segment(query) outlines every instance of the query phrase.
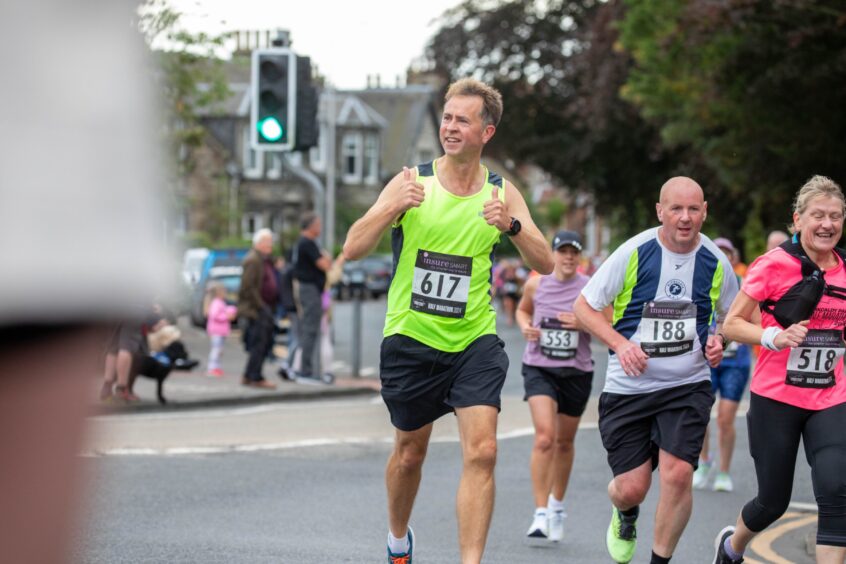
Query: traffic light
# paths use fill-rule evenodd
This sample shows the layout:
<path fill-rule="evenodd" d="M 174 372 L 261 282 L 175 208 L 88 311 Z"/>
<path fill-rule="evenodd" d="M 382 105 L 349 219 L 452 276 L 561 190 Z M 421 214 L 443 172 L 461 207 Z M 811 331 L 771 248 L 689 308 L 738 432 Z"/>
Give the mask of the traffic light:
<path fill-rule="evenodd" d="M 297 59 L 295 54 L 287 48 L 269 48 L 254 50 L 252 56 L 251 145 L 255 150 L 290 151 L 294 146 L 296 138 L 297 66 Z"/>
<path fill-rule="evenodd" d="M 296 121 L 297 125 L 294 150 L 298 151 L 308 149 L 317 145 L 318 140 L 319 128 L 317 121 L 318 101 L 319 100 L 317 90 L 312 83 L 312 75 L 310 57 L 297 56 L 297 88 Z"/>

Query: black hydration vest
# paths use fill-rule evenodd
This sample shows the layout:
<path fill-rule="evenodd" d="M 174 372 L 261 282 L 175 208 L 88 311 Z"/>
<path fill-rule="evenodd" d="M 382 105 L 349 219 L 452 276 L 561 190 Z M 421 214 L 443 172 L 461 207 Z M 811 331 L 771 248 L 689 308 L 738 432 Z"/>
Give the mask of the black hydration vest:
<path fill-rule="evenodd" d="M 760 311 L 770 313 L 783 328 L 810 318 L 823 295 L 827 295 L 839 299 L 846 300 L 846 288 L 826 284 L 823 271 L 810 259 L 799 241 L 798 233 L 779 246 L 790 255 L 800 261 L 802 272 L 802 279 L 794 285 L 777 301 L 768 299 L 760 303 Z M 846 264 L 846 250 L 835 248 L 837 254 Z"/>

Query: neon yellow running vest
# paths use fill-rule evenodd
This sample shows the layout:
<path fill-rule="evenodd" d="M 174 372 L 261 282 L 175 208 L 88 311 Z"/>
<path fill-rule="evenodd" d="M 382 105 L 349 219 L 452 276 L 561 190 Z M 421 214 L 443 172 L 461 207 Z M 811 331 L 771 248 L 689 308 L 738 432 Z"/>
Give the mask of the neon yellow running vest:
<path fill-rule="evenodd" d="M 499 187 L 499 198 L 504 201 L 504 181 L 498 174 L 486 170 L 487 178 L 482 190 L 471 196 L 463 197 L 452 194 L 439 184 L 434 161 L 417 167 L 417 181 L 425 187 L 425 198 L 420 207 L 409 209 L 392 228 L 392 243 L 395 271 L 389 292 L 384 336 L 403 334 L 438 350 L 457 353 L 483 334 L 496 334 L 496 314 L 491 303 L 492 264 L 494 249 L 502 236 L 498 229 L 487 224 L 482 215 L 484 203 L 490 199 L 494 185 Z"/>

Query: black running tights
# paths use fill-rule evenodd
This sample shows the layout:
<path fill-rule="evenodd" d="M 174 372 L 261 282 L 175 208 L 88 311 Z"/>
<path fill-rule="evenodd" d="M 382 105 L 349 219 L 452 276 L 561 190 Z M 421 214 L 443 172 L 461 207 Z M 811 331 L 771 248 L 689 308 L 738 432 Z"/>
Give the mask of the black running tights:
<path fill-rule="evenodd" d="M 819 511 L 817 544 L 846 547 L 846 403 L 818 411 L 802 409 L 752 393 L 747 419 L 750 451 L 754 460 L 758 483 L 758 496 L 743 507 L 742 517 L 745 524 L 752 532 L 760 532 L 781 517 L 788 507 L 792 491 L 795 465 L 800 438 L 804 444 L 806 457 L 812 471 L 812 484 Z"/>

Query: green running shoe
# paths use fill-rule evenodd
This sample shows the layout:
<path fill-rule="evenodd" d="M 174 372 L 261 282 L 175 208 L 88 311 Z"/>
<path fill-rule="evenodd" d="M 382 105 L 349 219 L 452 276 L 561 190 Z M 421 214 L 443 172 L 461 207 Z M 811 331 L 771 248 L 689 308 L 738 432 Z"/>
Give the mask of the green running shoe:
<path fill-rule="evenodd" d="M 607 531 L 606 540 L 607 549 L 614 562 L 621 564 L 626 564 L 630 562 L 634 556 L 636 545 L 636 517 L 626 517 L 621 514 L 617 508 L 612 506 L 612 517 Z"/>

